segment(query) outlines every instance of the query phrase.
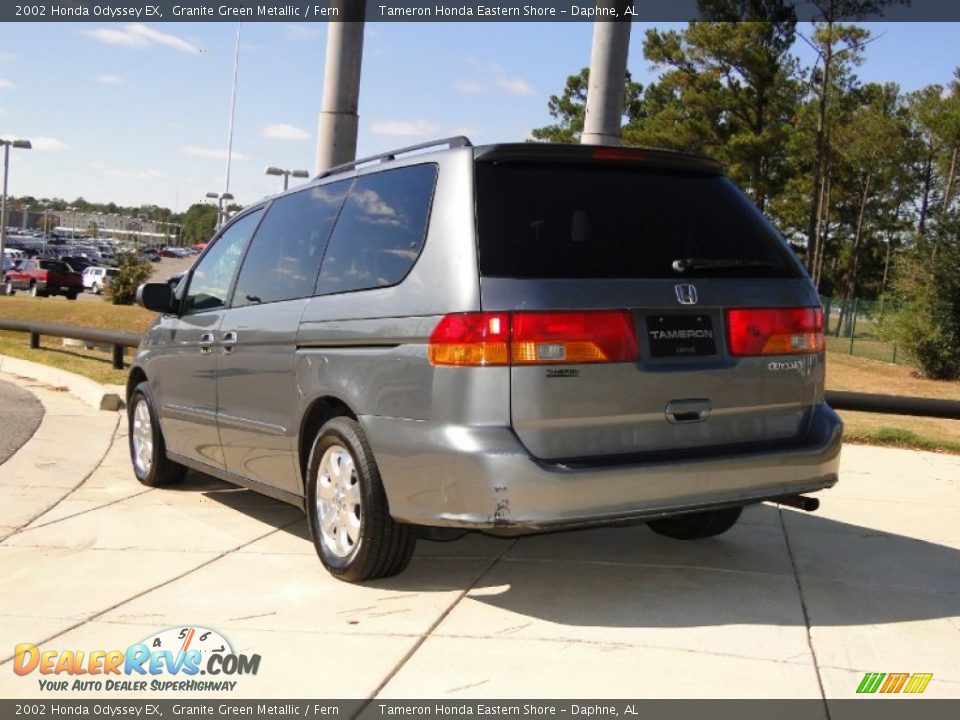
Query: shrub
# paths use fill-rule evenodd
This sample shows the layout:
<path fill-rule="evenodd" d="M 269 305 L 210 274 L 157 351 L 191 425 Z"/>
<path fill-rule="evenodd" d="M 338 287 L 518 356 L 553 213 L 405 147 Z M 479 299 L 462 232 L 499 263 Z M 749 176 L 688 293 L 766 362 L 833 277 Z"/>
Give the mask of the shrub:
<path fill-rule="evenodd" d="M 140 259 L 137 254 L 128 252 L 129 253 L 118 253 L 117 257 L 119 262 L 118 273 L 105 288 L 105 293 L 109 301 L 117 305 L 129 305 L 134 303 L 138 287 L 149 279 L 152 271 L 149 263 Z"/>
<path fill-rule="evenodd" d="M 960 379 L 960 256 L 960 245 L 942 242 L 934 255 L 929 248 L 917 249 L 900 261 L 894 284 L 895 293 L 904 303 L 903 307 L 887 317 L 883 325 L 883 334 L 886 339 L 897 343 L 929 378 L 955 380 Z"/>

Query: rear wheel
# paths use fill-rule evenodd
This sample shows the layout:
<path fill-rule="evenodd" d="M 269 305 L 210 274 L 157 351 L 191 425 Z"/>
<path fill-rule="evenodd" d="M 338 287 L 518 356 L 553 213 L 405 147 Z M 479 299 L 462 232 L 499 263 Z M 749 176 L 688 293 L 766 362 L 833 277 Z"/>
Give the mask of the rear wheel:
<path fill-rule="evenodd" d="M 91 287 L 92 294 L 99 295 L 101 291 L 100 287 L 97 283 L 93 283 Z"/>
<path fill-rule="evenodd" d="M 37 285 L 35 282 L 31 282 L 29 288 L 29 294 L 34 297 L 40 297 L 41 295 Z"/>
<path fill-rule="evenodd" d="M 15 289 L 12 281 L 7 277 L 4 282 L 4 291 L 5 295 L 11 296 L 15 294 Z"/>
<path fill-rule="evenodd" d="M 66 299 L 69 300 L 74 300 L 74 302 L 77 298 L 77 293 L 75 292 L 70 292 L 66 294 Z"/>
<path fill-rule="evenodd" d="M 646 524 L 656 533 L 676 539 L 685 540 L 694 540 L 717 536 L 725 532 L 734 526 L 741 515 L 742 507 L 733 507 L 687 514 L 650 521 Z"/>
<path fill-rule="evenodd" d="M 186 471 L 185 467 L 169 460 L 166 456 L 166 450 L 149 387 L 146 382 L 141 382 L 136 387 L 131 397 L 128 409 L 129 444 L 132 463 L 136 477 L 142 484 L 153 487 L 158 487 L 178 483 L 183 479 Z"/>
<path fill-rule="evenodd" d="M 317 434 L 309 458 L 306 483 L 306 507 L 309 525 L 317 553 L 326 569 L 337 578 L 349 582 L 358 582 L 397 575 L 409 564 L 416 542 L 415 527 L 396 522 L 390 516 L 386 497 L 373 455 L 362 429 L 357 421 L 346 417 L 338 417 L 327 422 Z"/>

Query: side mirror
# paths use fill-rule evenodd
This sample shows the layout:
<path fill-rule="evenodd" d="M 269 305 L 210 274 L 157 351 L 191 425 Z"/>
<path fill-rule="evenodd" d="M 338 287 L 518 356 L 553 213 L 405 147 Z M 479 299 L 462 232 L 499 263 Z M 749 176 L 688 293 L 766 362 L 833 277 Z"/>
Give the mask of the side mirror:
<path fill-rule="evenodd" d="M 139 286 L 137 291 L 136 298 L 137 303 L 142 307 L 155 312 L 168 313 L 174 311 L 174 296 L 171 287 L 166 283 L 146 283 Z"/>

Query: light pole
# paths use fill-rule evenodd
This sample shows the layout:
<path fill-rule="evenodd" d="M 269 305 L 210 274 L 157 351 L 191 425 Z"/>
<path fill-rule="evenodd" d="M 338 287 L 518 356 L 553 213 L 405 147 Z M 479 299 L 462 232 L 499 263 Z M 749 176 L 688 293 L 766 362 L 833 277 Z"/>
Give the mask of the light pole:
<path fill-rule="evenodd" d="M 65 211 L 70 213 L 70 237 L 72 240 L 75 236 L 75 232 L 76 214 L 77 208 L 72 206 L 68 206 Z"/>
<path fill-rule="evenodd" d="M 226 200 L 234 200 L 234 196 L 228 192 L 221 193 L 211 192 L 207 192 L 205 197 L 217 200 L 217 209 L 218 207 L 216 228 L 218 231 L 223 224 L 225 219 L 225 215 L 223 203 Z"/>
<path fill-rule="evenodd" d="M 0 139 L 0 143 L 4 148 L 4 163 L 2 193 L 2 200 L 0 200 L 0 272 L 2 272 L 3 262 L 5 254 L 7 215 L 6 210 L 8 187 L 9 161 L 9 152 L 11 147 L 18 149 L 31 149 L 32 146 L 29 140 L 17 139 L 12 140 Z"/>
<path fill-rule="evenodd" d="M 268 166 L 265 170 L 265 175 L 278 176 L 283 176 L 283 189 L 285 192 L 288 188 L 289 177 L 292 176 L 296 178 L 309 178 L 309 173 L 305 170 L 291 170 L 283 169 L 273 166 Z"/>

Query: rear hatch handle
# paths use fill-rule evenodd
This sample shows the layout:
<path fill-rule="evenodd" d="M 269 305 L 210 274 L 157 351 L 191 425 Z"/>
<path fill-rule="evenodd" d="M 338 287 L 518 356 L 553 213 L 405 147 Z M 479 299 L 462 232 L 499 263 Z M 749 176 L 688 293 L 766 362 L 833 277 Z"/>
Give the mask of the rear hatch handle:
<path fill-rule="evenodd" d="M 712 402 L 708 399 L 693 398 L 689 399 L 679 399 L 668 402 L 665 408 L 665 415 L 668 422 L 675 424 L 701 422 L 706 420 L 712 410 Z"/>

